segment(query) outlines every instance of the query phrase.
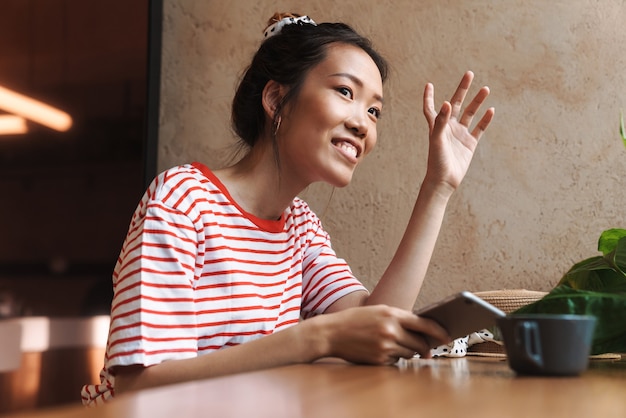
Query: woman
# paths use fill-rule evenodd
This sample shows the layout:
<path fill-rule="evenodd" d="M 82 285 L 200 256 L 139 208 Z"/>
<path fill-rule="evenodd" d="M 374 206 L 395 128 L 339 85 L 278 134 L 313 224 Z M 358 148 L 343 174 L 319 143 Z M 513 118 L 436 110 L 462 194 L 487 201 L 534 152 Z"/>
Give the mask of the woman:
<path fill-rule="evenodd" d="M 383 83 L 387 75 L 387 64 L 366 40 L 344 24 L 317 24 L 300 15 L 274 15 L 266 32 L 266 37 L 240 83 L 233 102 L 232 119 L 234 130 L 249 147 L 249 153 L 232 166 L 213 171 L 199 163 L 176 167 L 159 175 L 148 189 L 135 212 L 113 276 L 115 295 L 111 310 L 111 326 L 101 384 L 84 386 L 83 403 L 94 404 L 126 391 L 337 356 L 350 362 L 386 365 L 418 354 L 428 358 L 431 352 L 422 335 L 429 335 L 446 344 L 450 336 L 434 322 L 414 315 L 411 310 L 421 287 L 449 198 L 466 173 L 477 143 L 493 117 L 494 110 L 489 108 L 470 132 L 470 123 L 490 91 L 484 86 L 462 112 L 462 104 L 474 75 L 466 72 L 450 102 L 445 102 L 437 114 L 434 105 L 434 87 L 428 83 L 424 92 L 424 113 L 429 125 L 430 144 L 427 171 L 408 225 L 395 256 L 371 295 L 353 275 L 345 261 L 336 256 L 318 218 L 297 195 L 310 184 L 321 180 L 339 188 L 348 185 L 356 167 L 376 145 L 378 121 L 383 107 Z"/>

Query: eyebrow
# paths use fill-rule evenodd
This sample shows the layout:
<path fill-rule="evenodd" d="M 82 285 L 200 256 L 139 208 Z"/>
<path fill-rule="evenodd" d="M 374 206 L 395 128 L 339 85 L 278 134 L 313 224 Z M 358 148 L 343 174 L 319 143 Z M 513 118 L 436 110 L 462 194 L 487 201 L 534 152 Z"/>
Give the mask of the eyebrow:
<path fill-rule="evenodd" d="M 349 79 L 360 87 L 361 87 L 365 86 L 361 79 L 349 73 L 335 73 L 328 76 L 331 77 L 345 77 Z M 374 98 L 382 103 L 384 103 L 383 97 L 380 95 L 376 94 L 375 93 Z"/>

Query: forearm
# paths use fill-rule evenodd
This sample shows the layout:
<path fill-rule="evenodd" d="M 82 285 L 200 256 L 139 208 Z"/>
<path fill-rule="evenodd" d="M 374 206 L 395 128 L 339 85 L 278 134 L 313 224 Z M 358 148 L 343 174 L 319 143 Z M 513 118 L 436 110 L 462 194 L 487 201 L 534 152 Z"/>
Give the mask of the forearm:
<path fill-rule="evenodd" d="M 429 83 L 425 87 L 423 101 L 424 114 L 429 125 L 429 147 L 427 172 L 407 228 L 394 257 L 366 303 L 373 304 L 383 303 L 411 310 L 414 304 L 426 274 L 443 220 L 449 198 L 464 178 L 479 140 L 491 122 L 494 115 L 494 108 L 489 108 L 470 131 L 470 126 L 479 109 L 489 94 L 489 87 L 482 87 L 469 104 L 462 110 L 465 98 L 474 77 L 472 71 L 466 71 L 450 100 L 443 103 L 439 111 L 435 110 L 433 85 Z"/>
<path fill-rule="evenodd" d="M 307 363 L 326 356 L 329 349 L 328 344 L 323 338 L 319 330 L 321 321 L 315 320 L 306 320 L 297 325 L 276 333 L 236 346 L 188 359 L 172 360 L 148 367 L 125 367 L 116 369 L 115 388 L 116 395 L 124 392 L 233 374 L 258 370 L 298 363 Z"/>
<path fill-rule="evenodd" d="M 412 309 L 424 280 L 443 221 L 447 204 L 453 190 L 447 187 L 431 183 L 425 180 L 421 187 L 409 221 L 407 227 L 393 258 L 383 275 L 367 300 L 367 304 L 385 304 L 399 307 L 405 309 Z"/>

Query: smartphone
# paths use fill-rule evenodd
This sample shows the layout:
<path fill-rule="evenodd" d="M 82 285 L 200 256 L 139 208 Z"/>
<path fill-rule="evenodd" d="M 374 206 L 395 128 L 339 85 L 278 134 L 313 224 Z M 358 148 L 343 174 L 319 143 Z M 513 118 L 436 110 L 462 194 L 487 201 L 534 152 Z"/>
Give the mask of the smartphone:
<path fill-rule="evenodd" d="M 452 339 L 460 338 L 481 330 L 495 326 L 497 318 L 507 316 L 504 312 L 470 292 L 463 291 L 433 304 L 414 311 L 416 315 L 434 320 L 447 330 Z M 442 344 L 437 340 L 426 335 L 424 336 L 432 349 Z"/>

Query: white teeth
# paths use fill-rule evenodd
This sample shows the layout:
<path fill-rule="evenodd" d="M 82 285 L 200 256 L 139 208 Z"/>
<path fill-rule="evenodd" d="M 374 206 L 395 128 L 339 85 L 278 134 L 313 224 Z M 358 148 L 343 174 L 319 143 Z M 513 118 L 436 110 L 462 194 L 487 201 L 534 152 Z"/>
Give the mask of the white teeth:
<path fill-rule="evenodd" d="M 338 145 L 338 146 L 347 153 L 351 155 L 356 158 L 357 154 L 357 149 L 351 144 L 347 142 L 343 142 Z"/>

